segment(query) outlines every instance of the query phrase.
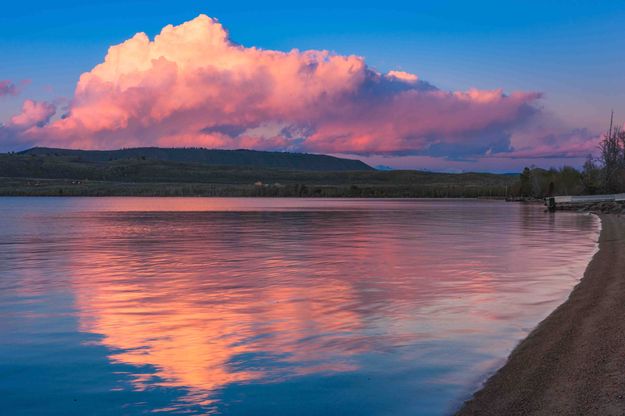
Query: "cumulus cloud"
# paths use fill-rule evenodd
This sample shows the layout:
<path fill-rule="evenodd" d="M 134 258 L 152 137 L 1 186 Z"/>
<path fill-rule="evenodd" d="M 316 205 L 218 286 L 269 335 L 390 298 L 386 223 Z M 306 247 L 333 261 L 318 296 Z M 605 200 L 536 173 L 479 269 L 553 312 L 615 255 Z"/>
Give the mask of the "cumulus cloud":
<path fill-rule="evenodd" d="M 52 103 L 27 99 L 23 103 L 21 112 L 11 118 L 7 124 L 0 123 L 0 141 L 3 147 L 11 148 L 21 143 L 34 144 L 41 133 L 41 129 L 47 125 L 56 112 L 56 105 Z"/>
<path fill-rule="evenodd" d="M 67 115 L 49 124 L 56 110 L 42 103 L 26 102 L 22 114 L 12 118 L 9 124 L 23 142 L 86 148 L 111 148 L 152 145 L 161 146 L 200 146 L 218 148 L 246 148 L 368 155 L 419 155 L 460 159 L 529 151 L 524 144 L 532 142 L 546 154 L 554 149 L 560 153 L 566 151 L 566 140 L 551 137 L 544 131 L 525 142 L 520 141 L 530 125 L 541 113 L 538 103 L 542 94 L 535 92 L 505 92 L 498 90 L 443 91 L 407 72 L 393 71 L 383 74 L 367 66 L 362 57 L 337 55 L 326 51 L 298 51 L 282 52 L 241 46 L 230 41 L 228 34 L 219 22 L 203 15 L 178 26 L 167 25 L 152 41 L 143 33 L 110 48 L 103 62 L 80 77 Z"/>
<path fill-rule="evenodd" d="M 43 101 L 39 102 L 32 100 L 25 100 L 23 104 L 21 113 L 12 117 L 8 125 L 19 130 L 26 130 L 36 126 L 38 127 L 42 127 L 48 123 L 50 119 L 56 112 L 56 107 L 54 104 Z"/>

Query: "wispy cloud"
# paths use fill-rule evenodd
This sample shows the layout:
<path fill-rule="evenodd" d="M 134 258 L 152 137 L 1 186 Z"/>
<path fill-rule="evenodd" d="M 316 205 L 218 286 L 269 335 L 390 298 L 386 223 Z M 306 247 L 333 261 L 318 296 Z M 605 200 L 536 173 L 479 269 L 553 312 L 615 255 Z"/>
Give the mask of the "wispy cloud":
<path fill-rule="evenodd" d="M 15 96 L 19 94 L 23 89 L 25 87 L 30 84 L 30 80 L 22 80 L 17 83 L 9 80 L 0 80 L 0 97 L 7 96 Z"/>

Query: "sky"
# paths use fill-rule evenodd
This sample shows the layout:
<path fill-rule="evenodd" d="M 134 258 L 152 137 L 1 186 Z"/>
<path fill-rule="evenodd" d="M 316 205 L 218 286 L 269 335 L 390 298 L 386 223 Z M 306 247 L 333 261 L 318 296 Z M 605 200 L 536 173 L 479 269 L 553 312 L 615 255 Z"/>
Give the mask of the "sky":
<path fill-rule="evenodd" d="M 544 166 L 581 165 L 587 154 L 595 153 L 600 135 L 607 127 L 612 108 L 617 121 L 624 120 L 625 84 L 625 1 L 482 1 L 340 2 L 323 2 L 303 6 L 293 2 L 223 2 L 181 1 L 15 2 L 3 6 L 0 27 L 0 151 L 20 150 L 36 145 L 97 149 L 142 146 L 196 146 L 324 153 L 357 158 L 376 166 L 444 171 L 478 171 L 513 172 L 529 165 Z"/>

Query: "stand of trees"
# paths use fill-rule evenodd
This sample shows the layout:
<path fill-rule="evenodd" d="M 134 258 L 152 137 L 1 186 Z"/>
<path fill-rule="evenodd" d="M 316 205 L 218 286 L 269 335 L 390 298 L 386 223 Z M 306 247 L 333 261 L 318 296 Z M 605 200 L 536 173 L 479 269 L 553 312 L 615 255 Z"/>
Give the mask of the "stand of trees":
<path fill-rule="evenodd" d="M 548 170 L 534 167 L 530 168 L 526 167 L 520 175 L 519 195 L 523 197 L 529 197 L 540 198 L 552 195 L 574 195 L 587 193 L 584 184 L 584 174 L 569 165 L 559 169 L 552 168 Z"/>
<path fill-rule="evenodd" d="M 612 193 L 625 193 L 625 130 L 611 127 L 599 145 L 599 158 L 588 157 L 580 171 L 572 167 L 566 166 L 560 169 L 551 169 L 547 170 L 534 167 L 530 168 L 526 167 L 520 175 L 519 184 L 519 194 L 523 197 L 541 198 L 556 195 L 570 195 Z"/>

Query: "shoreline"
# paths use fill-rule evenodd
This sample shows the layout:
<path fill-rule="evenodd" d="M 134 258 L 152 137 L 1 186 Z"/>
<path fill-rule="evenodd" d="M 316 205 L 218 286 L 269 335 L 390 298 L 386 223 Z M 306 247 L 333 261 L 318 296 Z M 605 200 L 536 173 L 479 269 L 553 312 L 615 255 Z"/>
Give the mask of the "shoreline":
<path fill-rule="evenodd" d="M 574 288 L 566 301 L 557 308 L 546 318 L 511 352 L 505 365 L 493 374 L 480 389 L 456 412 L 458 416 L 478 415 L 482 416 L 549 415 L 625 415 L 625 325 L 625 260 L 625 218 L 610 214 L 600 214 L 601 228 L 599 239 L 599 248 L 588 265 L 581 280 Z"/>

